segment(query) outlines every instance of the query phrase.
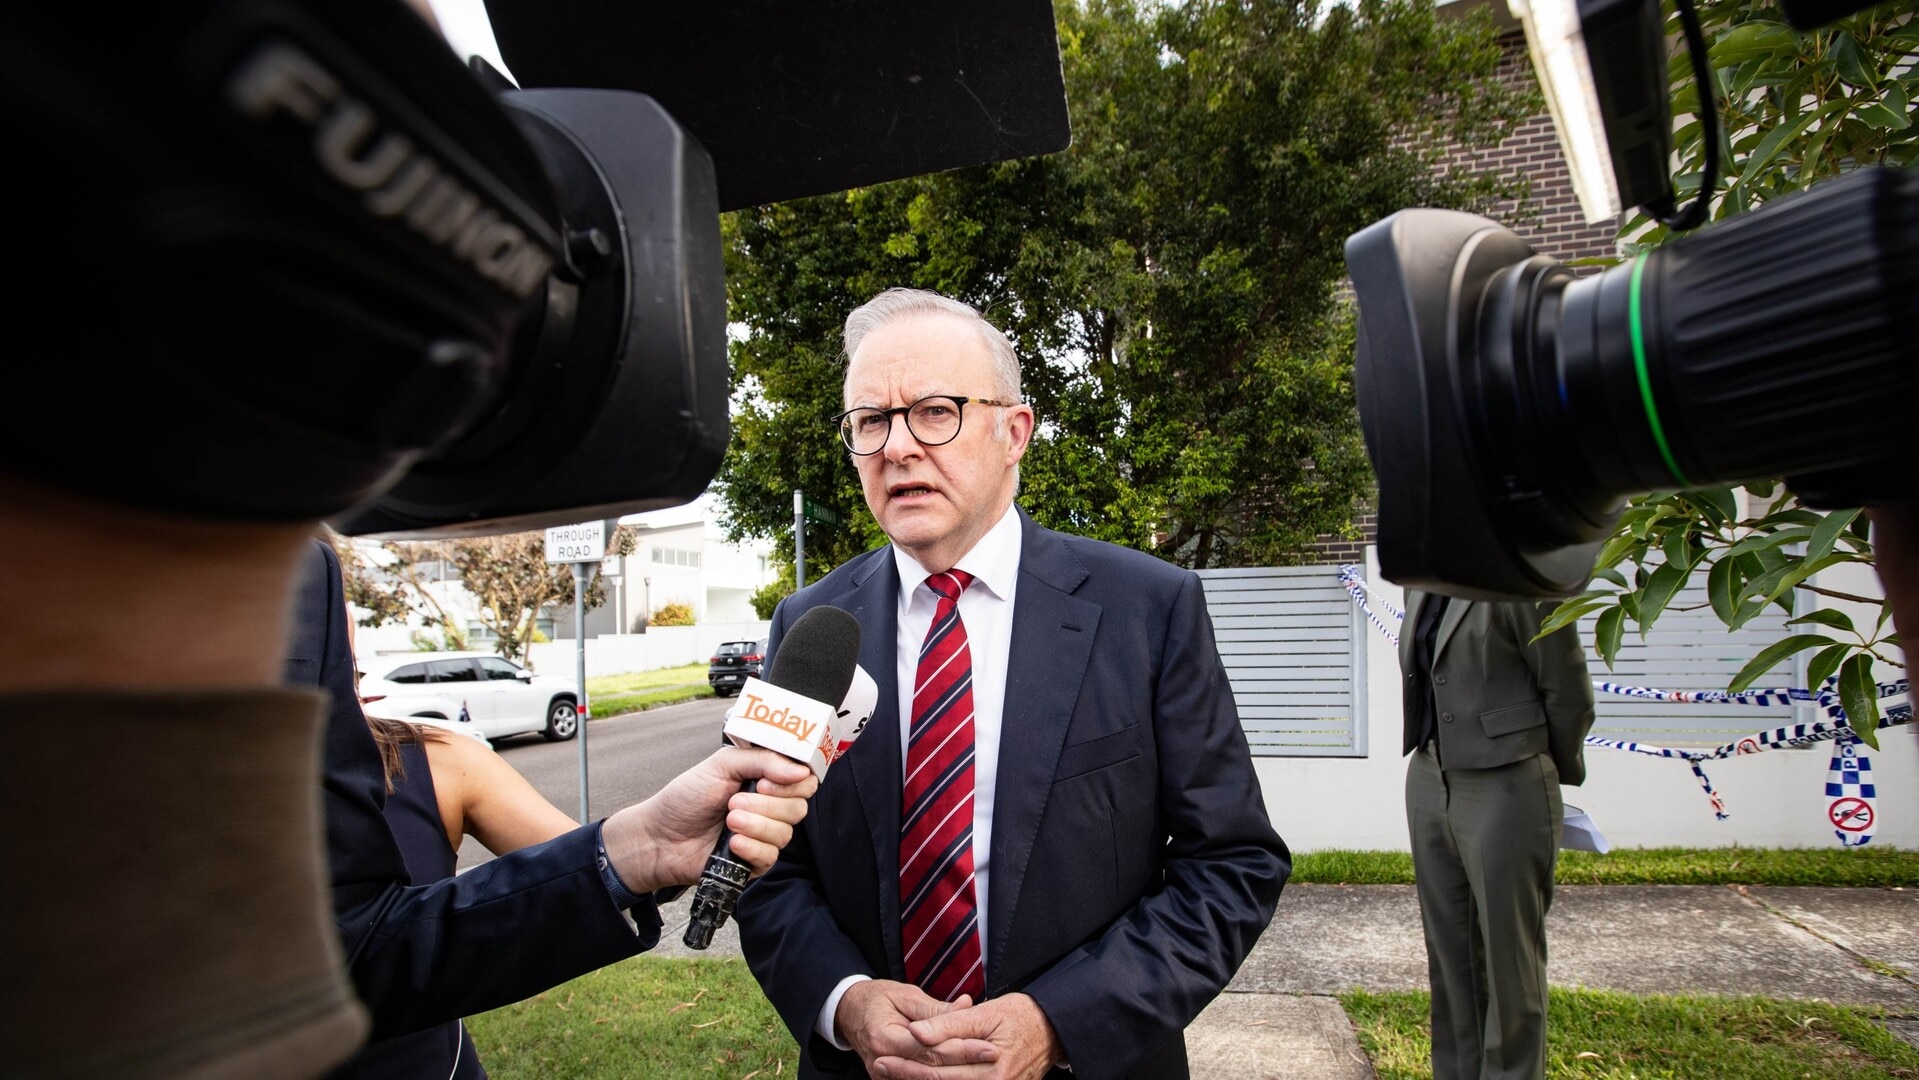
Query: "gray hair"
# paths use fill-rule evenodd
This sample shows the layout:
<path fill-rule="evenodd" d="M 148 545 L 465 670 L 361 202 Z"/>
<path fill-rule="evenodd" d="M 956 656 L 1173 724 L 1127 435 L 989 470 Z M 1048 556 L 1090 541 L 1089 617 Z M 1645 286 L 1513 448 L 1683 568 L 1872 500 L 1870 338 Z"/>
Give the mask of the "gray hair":
<path fill-rule="evenodd" d="M 883 291 L 850 313 L 844 325 L 843 346 L 849 364 L 857 348 L 870 333 L 901 318 L 918 315 L 945 314 L 967 321 L 975 326 L 991 357 L 995 383 L 993 391 L 1000 398 L 1010 401 L 1020 401 L 1021 374 L 1018 357 L 1009 339 L 972 306 L 932 291 L 895 287 Z"/>

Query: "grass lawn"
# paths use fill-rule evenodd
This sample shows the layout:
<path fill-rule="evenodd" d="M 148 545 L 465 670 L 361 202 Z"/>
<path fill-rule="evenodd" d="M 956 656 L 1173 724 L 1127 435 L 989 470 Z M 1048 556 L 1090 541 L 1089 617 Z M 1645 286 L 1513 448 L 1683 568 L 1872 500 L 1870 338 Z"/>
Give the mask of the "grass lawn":
<path fill-rule="evenodd" d="M 1745 1080 L 1919 1078 L 1919 1053 L 1875 1023 L 1882 1010 L 1760 998 L 1639 996 L 1607 991 L 1552 988 L 1549 992 L 1548 1077 L 1617 1080 L 1732 1078 Z M 1371 993 L 1356 991 L 1339 995 L 1380 1080 L 1408 1080 L 1430 1077 L 1429 996 L 1424 992 Z"/>
<path fill-rule="evenodd" d="M 1774 885 L 1812 885 L 1858 887 L 1919 886 L 1919 851 L 1874 847 L 1845 849 L 1833 848 L 1786 849 L 1695 849 L 1673 848 L 1616 849 L 1606 854 L 1562 850 L 1555 878 L 1559 884 Z M 1290 883 L 1379 884 L 1411 884 L 1413 879 L 1410 853 L 1397 852 L 1326 850 L 1296 855 Z"/>
<path fill-rule="evenodd" d="M 741 959 L 661 959 L 642 955 L 587 975 L 535 997 L 467 1020 L 483 1065 L 494 1080 L 679 1080 L 791 1078 L 796 1072 L 798 1049 Z"/>
<path fill-rule="evenodd" d="M 671 959 L 640 956 L 576 979 L 544 994 L 468 1020 L 483 1063 L 495 1080 L 709 1080 L 765 1080 L 794 1076 L 799 1051 L 741 960 L 732 958 Z M 1550 997 L 1549 1077 L 1585 1080 L 1767 1080 L 1791 1078 L 1919 1078 L 1919 1053 L 1882 1028 L 1883 1010 L 1761 998 L 1638 996 L 1608 991 L 1553 988 Z M 1919 852 L 1888 848 L 1836 849 L 1617 849 L 1608 855 L 1562 852 L 1561 883 L 1919 886 Z M 1353 991 L 1339 996 L 1381 1080 L 1430 1077 L 1427 993 Z M 1354 884 L 1410 882 L 1410 857 L 1390 852 L 1324 851 L 1297 856 L 1293 881 Z"/>
<path fill-rule="evenodd" d="M 714 695 L 707 681 L 707 663 L 696 663 L 644 672 L 587 678 L 587 692 L 594 719 L 598 719 L 686 701 Z"/>
<path fill-rule="evenodd" d="M 534 998 L 468 1020 L 484 1066 L 495 1080 L 612 1080 L 643 1076 L 651 1080 L 762 1080 L 793 1075 L 798 1050 L 740 959 L 659 959 L 640 956 L 573 981 Z M 1760 998 L 1638 996 L 1608 991 L 1551 989 L 1548 1077 L 1587 1080 L 1848 1078 L 1919 1078 L 1919 1053 L 1879 1026 L 1882 1010 Z M 1430 1076 L 1429 995 L 1416 991 L 1381 993 L 1353 991 L 1339 997 L 1380 1080 L 1410 1080 Z"/>

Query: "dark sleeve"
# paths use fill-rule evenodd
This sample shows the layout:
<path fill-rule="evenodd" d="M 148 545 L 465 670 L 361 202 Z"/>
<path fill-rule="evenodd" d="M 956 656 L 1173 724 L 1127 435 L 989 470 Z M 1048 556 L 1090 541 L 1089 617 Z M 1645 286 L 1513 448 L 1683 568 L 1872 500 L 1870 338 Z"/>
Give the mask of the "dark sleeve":
<path fill-rule="evenodd" d="M 638 933 L 612 901 L 598 870 L 597 830 L 590 825 L 490 861 L 454 877 L 427 886 L 407 887 L 394 883 L 354 907 L 336 912 L 354 985 L 373 1014 L 373 1039 L 412 1031 L 512 1003 L 656 945 L 662 921 L 650 900 L 633 909 Z"/>
<path fill-rule="evenodd" d="M 385 777 L 379 753 L 358 702 L 354 662 L 348 641 L 345 603 L 340 567 L 331 546 L 316 539 L 299 583 L 286 670 L 288 683 L 320 687 L 329 697 L 325 739 L 323 787 L 330 875 L 336 909 L 355 907 L 390 884 L 408 882 L 404 860 L 384 821 Z"/>
<path fill-rule="evenodd" d="M 824 818 L 815 806 L 769 872 L 748 885 L 736 909 L 743 953 L 760 986 L 808 1057 L 817 1065 L 851 1062 L 854 1076 L 861 1073 L 857 1056 L 837 1049 L 817 1035 L 816 1023 L 826 999 L 841 980 L 852 974 L 875 975 L 854 942 L 842 931 L 818 887 L 819 875 L 814 846 Z M 772 670 L 772 658 L 784 629 L 788 606 L 783 602 L 772 617 L 765 670 Z"/>
<path fill-rule="evenodd" d="M 636 911 L 639 935 L 614 905 L 598 872 L 596 830 L 584 828 L 431 885 L 409 886 L 405 863 L 383 815 L 386 775 L 359 704 L 340 569 L 331 547 L 316 539 L 312 559 L 300 582 L 287 666 L 288 682 L 322 687 L 330 696 L 325 752 L 324 801 L 334 914 L 352 980 L 373 1017 L 373 1039 L 403 1034 L 515 1001 L 650 947 L 658 940 L 659 917 L 650 902 Z"/>
<path fill-rule="evenodd" d="M 1071 952 L 1025 987 L 1051 1021 L 1077 1074 L 1115 1076 L 1174 1039 L 1224 989 L 1270 921 L 1290 867 L 1290 851 L 1272 827 L 1196 575 L 1187 575 L 1172 604 L 1163 659 L 1154 679 L 1153 719 L 1159 758 L 1156 798 L 1167 837 L 1163 888 L 1144 896 L 1095 940 Z"/>
<path fill-rule="evenodd" d="M 1536 641 L 1532 640 L 1557 604 L 1549 602 L 1539 604 L 1519 603 L 1508 605 L 1515 621 L 1519 647 L 1531 668 L 1547 715 L 1549 749 L 1563 784 L 1577 786 L 1584 782 L 1585 772 L 1583 756 L 1584 740 L 1595 723 L 1595 704 L 1593 687 L 1576 623 L 1570 624 Z"/>

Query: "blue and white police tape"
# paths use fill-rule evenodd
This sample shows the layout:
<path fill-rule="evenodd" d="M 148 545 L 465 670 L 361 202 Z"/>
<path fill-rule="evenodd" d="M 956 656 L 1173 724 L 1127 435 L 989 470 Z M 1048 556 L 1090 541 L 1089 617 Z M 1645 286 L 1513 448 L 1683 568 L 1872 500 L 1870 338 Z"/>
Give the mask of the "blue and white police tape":
<path fill-rule="evenodd" d="M 1826 781 L 1827 815 L 1841 844 L 1858 847 L 1870 842 L 1876 822 L 1875 786 L 1870 780 L 1870 759 L 1856 733 L 1851 729 L 1835 688 L 1837 680 L 1830 678 L 1820 690 L 1787 687 L 1745 691 L 1669 690 L 1593 680 L 1595 691 L 1633 697 L 1681 703 L 1775 706 L 1805 702 L 1817 704 L 1831 718 L 1761 731 L 1712 749 L 1678 749 L 1588 735 L 1584 744 L 1686 761 L 1708 798 L 1718 820 L 1728 819 L 1723 798 L 1713 787 L 1702 766 L 1703 761 L 1742 756 L 1770 749 L 1803 747 L 1827 740 L 1836 742 Z M 1374 626 L 1397 648 L 1399 634 L 1373 610 L 1368 600 L 1377 602 L 1396 623 L 1403 623 L 1405 613 L 1372 591 L 1355 565 L 1342 564 L 1339 571 L 1340 582 Z M 1883 729 L 1908 723 L 1914 718 L 1911 701 L 1884 709 L 1876 727 Z M 1903 679 L 1875 685 L 1877 698 L 1909 695 L 1909 681 Z"/>
<path fill-rule="evenodd" d="M 1383 634 L 1396 649 L 1399 635 L 1375 613 L 1369 605 L 1368 599 L 1374 595 L 1361 576 L 1357 566 L 1350 564 L 1342 564 L 1339 569 L 1339 579 L 1371 624 Z M 1392 618 L 1395 624 L 1404 620 L 1404 612 L 1382 598 L 1378 602 Z"/>

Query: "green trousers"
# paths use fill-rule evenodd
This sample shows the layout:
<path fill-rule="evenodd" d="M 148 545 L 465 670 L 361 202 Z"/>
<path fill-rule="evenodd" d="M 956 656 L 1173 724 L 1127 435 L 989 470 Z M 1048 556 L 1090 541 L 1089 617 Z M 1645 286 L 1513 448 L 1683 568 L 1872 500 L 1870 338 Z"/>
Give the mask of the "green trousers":
<path fill-rule="evenodd" d="M 1539 1080 L 1545 1073 L 1547 999 L 1545 918 L 1553 896 L 1553 879 L 1563 815 L 1558 771 L 1544 752 L 1498 768 L 1442 770 L 1431 744 L 1411 754 L 1405 786 L 1416 886 L 1429 962 L 1434 1080 Z"/>

